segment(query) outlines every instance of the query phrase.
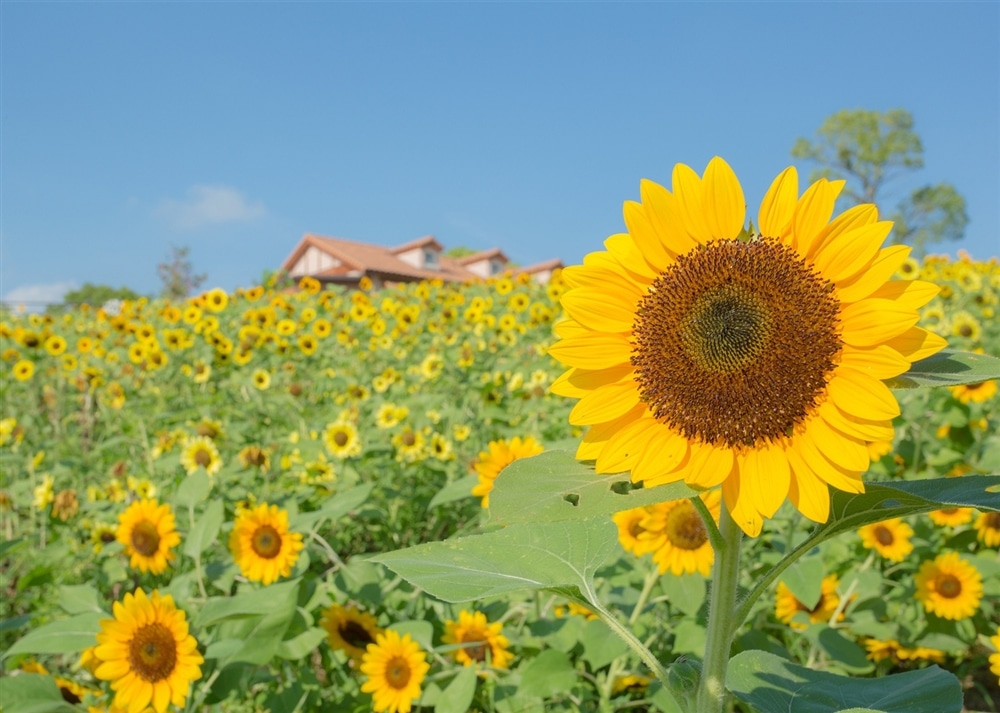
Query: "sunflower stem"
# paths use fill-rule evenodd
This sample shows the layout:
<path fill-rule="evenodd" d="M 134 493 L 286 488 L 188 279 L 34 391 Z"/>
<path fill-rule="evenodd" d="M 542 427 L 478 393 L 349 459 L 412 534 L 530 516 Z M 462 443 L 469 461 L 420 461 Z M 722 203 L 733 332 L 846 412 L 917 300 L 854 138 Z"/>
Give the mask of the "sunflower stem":
<path fill-rule="evenodd" d="M 700 496 L 690 499 L 693 505 L 698 512 L 704 524 L 709 541 L 714 551 L 718 552 L 725 546 L 722 535 L 710 511 Z"/>
<path fill-rule="evenodd" d="M 723 713 L 725 704 L 725 678 L 730 655 L 732 639 L 738 620 L 734 620 L 734 614 L 739 573 L 739 566 L 742 531 L 730 514 L 727 507 L 723 503 L 719 526 L 720 544 L 716 549 L 713 570 L 706 648 L 695 706 L 696 713 Z"/>

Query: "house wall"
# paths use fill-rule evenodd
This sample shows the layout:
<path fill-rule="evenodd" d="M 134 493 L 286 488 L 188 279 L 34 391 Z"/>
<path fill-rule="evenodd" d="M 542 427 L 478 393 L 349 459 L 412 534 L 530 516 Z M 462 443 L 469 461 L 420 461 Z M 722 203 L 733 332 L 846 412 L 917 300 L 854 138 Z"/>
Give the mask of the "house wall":
<path fill-rule="evenodd" d="M 309 246 L 293 267 L 289 271 L 289 275 L 294 278 L 306 275 L 314 275 L 332 268 L 340 266 L 342 262 L 313 246 Z"/>

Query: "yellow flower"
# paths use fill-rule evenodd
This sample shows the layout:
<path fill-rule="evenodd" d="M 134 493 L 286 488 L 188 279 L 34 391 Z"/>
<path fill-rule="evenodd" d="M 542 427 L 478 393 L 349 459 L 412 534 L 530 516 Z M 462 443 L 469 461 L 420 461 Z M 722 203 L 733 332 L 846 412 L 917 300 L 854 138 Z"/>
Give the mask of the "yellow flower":
<path fill-rule="evenodd" d="M 140 589 L 133 594 L 126 593 L 122 602 L 115 602 L 113 608 L 114 618 L 102 620 L 95 654 L 100 663 L 95 672 L 97 679 L 111 682 L 111 687 L 115 692 L 114 704 L 132 713 L 141 713 L 148 705 L 158 713 L 164 713 L 170 704 L 180 707 L 185 705 L 191 682 L 200 678 L 203 658 L 197 649 L 197 642 L 190 633 L 184 612 L 177 609 L 171 595 L 162 596 L 155 589 L 149 597 Z"/>
<path fill-rule="evenodd" d="M 946 619 L 959 620 L 972 616 L 978 608 L 982 593 L 982 583 L 981 576 L 977 569 L 954 552 L 939 555 L 932 561 L 924 561 L 914 579 L 916 587 L 916 597 L 924 606 L 927 611 Z"/>
<path fill-rule="evenodd" d="M 322 612 L 319 624 L 327 633 L 329 646 L 335 650 L 343 650 L 350 658 L 360 661 L 364 654 L 368 645 L 375 643 L 377 637 L 382 631 L 373 615 L 360 611 L 354 606 L 345 606 L 335 603 Z"/>
<path fill-rule="evenodd" d="M 925 660 L 944 664 L 945 652 L 927 647 L 904 647 L 896 639 L 888 639 L 884 641 L 868 637 L 864 642 L 868 658 L 875 662 L 890 659 L 894 662 Z"/>
<path fill-rule="evenodd" d="M 984 403 L 995 396 L 998 390 L 996 379 L 951 387 L 949 389 L 955 397 L 963 404 L 976 403 Z"/>
<path fill-rule="evenodd" d="M 48 353 L 53 356 L 58 356 L 65 352 L 67 345 L 66 339 L 59 335 L 51 335 L 46 340 L 44 346 Z"/>
<path fill-rule="evenodd" d="M 268 585 L 289 574 L 303 547 L 301 534 L 289 531 L 287 511 L 275 505 L 261 504 L 251 509 L 246 509 L 239 513 L 229 538 L 229 548 L 242 573 L 247 579 Z"/>
<path fill-rule="evenodd" d="M 516 460 L 540 454 L 544 451 L 544 447 L 530 435 L 523 439 L 517 436 L 509 440 L 503 439 L 490 442 L 487 451 L 481 451 L 474 468 L 478 476 L 478 483 L 471 491 L 472 495 L 482 498 L 481 504 L 483 508 L 489 506 L 489 495 L 493 488 L 495 479 L 505 467 Z"/>
<path fill-rule="evenodd" d="M 426 655 L 407 633 L 401 637 L 395 631 L 389 630 L 377 635 L 375 643 L 369 645 L 363 657 L 360 670 L 367 677 L 361 687 L 361 691 L 373 694 L 373 710 L 377 713 L 409 713 L 414 700 L 418 699 L 421 693 L 421 685 L 430 667 L 426 660 Z"/>
<path fill-rule="evenodd" d="M 19 381 L 26 381 L 31 379 L 35 371 L 34 363 L 25 359 L 21 359 L 15 363 L 12 372 L 15 379 Z"/>
<path fill-rule="evenodd" d="M 981 513 L 976 520 L 975 527 L 977 531 L 977 539 L 987 547 L 996 547 L 1000 546 L 1000 512 L 990 512 L 986 513 Z"/>
<path fill-rule="evenodd" d="M 951 507 L 932 511 L 928 514 L 932 521 L 937 525 L 941 527 L 955 527 L 971 522 L 973 517 L 973 508 L 961 507 Z"/>
<path fill-rule="evenodd" d="M 396 449 L 395 459 L 399 462 L 406 463 L 411 463 L 423 460 L 426 456 L 426 439 L 422 432 L 413 430 L 410 426 L 405 426 L 402 431 L 394 435 L 391 440 Z"/>
<path fill-rule="evenodd" d="M 172 549 L 180 543 L 180 535 L 176 530 L 175 517 L 168 504 L 159 505 L 156 500 L 146 499 L 132 503 L 119 517 L 119 523 L 116 533 L 117 540 L 123 545 L 125 553 L 130 557 L 130 566 L 144 572 L 159 574 L 166 570 L 168 562 L 176 559 Z"/>
<path fill-rule="evenodd" d="M 775 613 L 777 618 L 784 623 L 788 624 L 792 629 L 801 630 L 805 629 L 806 625 L 794 618 L 800 612 L 806 612 L 810 623 L 828 622 L 836 611 L 840 603 L 840 598 L 836 591 L 840 580 L 832 574 L 825 577 L 822 582 L 820 599 L 814 607 L 810 609 L 797 599 L 783 582 L 779 582 L 776 589 L 776 602 Z"/>
<path fill-rule="evenodd" d="M 894 562 L 901 562 L 914 549 L 910 539 L 913 534 L 913 529 L 900 518 L 893 518 L 884 521 L 863 526 L 858 531 L 864 547 L 875 550 L 882 556 Z"/>
<path fill-rule="evenodd" d="M 625 551 L 641 556 L 656 550 L 656 543 L 655 539 L 658 533 L 648 533 L 643 524 L 651 513 L 657 506 L 635 508 L 615 513 L 612 518 L 618 528 L 619 541 Z"/>
<path fill-rule="evenodd" d="M 991 666 L 991 672 L 1000 678 L 1000 626 L 997 627 L 997 636 L 990 637 L 990 641 L 997 652 L 990 655 L 989 658 L 989 662 Z"/>
<path fill-rule="evenodd" d="M 323 433 L 323 441 L 330 454 L 339 458 L 345 458 L 358 455 L 362 452 L 361 442 L 356 427 L 349 421 L 340 420 L 328 424 Z"/>
<path fill-rule="evenodd" d="M 50 475 L 44 475 L 40 484 L 33 489 L 33 505 L 38 510 L 44 510 L 54 501 L 54 478 Z"/>
<path fill-rule="evenodd" d="M 205 436 L 198 436 L 189 440 L 185 445 L 181 455 L 181 463 L 189 475 L 195 472 L 202 467 L 208 475 L 214 475 L 221 469 L 222 463 L 219 452 L 212 439 Z"/>
<path fill-rule="evenodd" d="M 255 388 L 262 391 L 269 388 L 271 381 L 271 377 L 269 372 L 263 369 L 256 369 L 252 375 L 252 382 Z"/>
<path fill-rule="evenodd" d="M 226 292 L 220 288 L 214 288 L 204 295 L 204 307 L 211 311 L 218 313 L 225 309 L 228 303 L 228 296 Z"/>
<path fill-rule="evenodd" d="M 451 652 L 457 662 L 467 666 L 485 662 L 493 667 L 507 669 L 514 655 L 508 650 L 509 640 L 501 634 L 502 626 L 500 622 L 490 623 L 482 612 L 471 612 L 462 610 L 457 621 L 445 621 L 445 632 L 442 638 L 443 643 L 454 645 L 458 647 Z"/>
<path fill-rule="evenodd" d="M 270 457 L 267 450 L 259 446 L 251 445 L 243 448 L 239 453 L 237 457 L 241 465 L 245 468 L 255 467 L 262 473 L 267 473 L 270 468 Z"/>
<path fill-rule="evenodd" d="M 589 426 L 576 457 L 596 461 L 597 473 L 631 472 L 633 481 L 652 486 L 681 480 L 701 490 L 721 485 L 726 506 L 743 530 L 754 537 L 787 497 L 807 518 L 824 523 L 829 517 L 829 486 L 852 493 L 864 492 L 861 475 L 871 463 L 866 443 L 893 440 L 892 419 L 901 411 L 884 380 L 905 372 L 912 362 L 941 350 L 945 340 L 915 326 L 919 308 L 935 296 L 937 287 L 918 281 L 896 282 L 888 280 L 909 253 L 904 245 L 881 249 L 892 223 L 878 220 L 874 205 L 856 206 L 830 221 L 843 181 L 819 180 L 799 198 L 797 173 L 792 166 L 781 173 L 765 194 L 756 223 L 761 235 L 744 235 L 744 193 L 727 163 L 715 157 L 701 178 L 686 165 L 674 167 L 673 193 L 647 180 L 641 184 L 642 203 L 625 203 L 626 232 L 606 239 L 606 251 L 588 254 L 583 265 L 562 270 L 569 289 L 560 300 L 569 317 L 555 327 L 560 339 L 548 352 L 570 368 L 550 388 L 556 394 L 579 399 L 569 417 L 573 426 Z"/>

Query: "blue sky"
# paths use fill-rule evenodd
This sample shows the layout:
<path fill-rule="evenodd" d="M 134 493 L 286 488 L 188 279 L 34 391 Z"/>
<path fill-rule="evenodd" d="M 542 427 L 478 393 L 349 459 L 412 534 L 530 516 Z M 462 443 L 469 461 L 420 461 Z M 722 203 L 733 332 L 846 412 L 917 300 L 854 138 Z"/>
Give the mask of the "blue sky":
<path fill-rule="evenodd" d="M 769 181 L 788 163 L 796 136 L 812 136 L 826 116 L 843 108 L 911 110 L 925 149 L 925 169 L 897 183 L 886 208 L 917 186 L 949 180 L 966 197 L 970 223 L 961 246 L 979 258 L 1000 254 L 1000 3 L 977 3 L 18 3 L 0 2 L 0 294 L 6 299 L 47 300 L 89 280 L 154 293 L 160 285 L 155 268 L 173 245 L 189 246 L 197 270 L 210 276 L 205 287 L 251 285 L 265 269 L 276 269 L 306 231 L 392 246 L 431 233 L 445 246 L 498 247 L 521 264 L 557 257 L 572 265 L 622 227 L 621 202 L 637 198 L 641 177 L 668 184 L 673 164 L 686 162 L 700 172 L 713 154 L 725 157 L 742 181 L 752 216 Z"/>

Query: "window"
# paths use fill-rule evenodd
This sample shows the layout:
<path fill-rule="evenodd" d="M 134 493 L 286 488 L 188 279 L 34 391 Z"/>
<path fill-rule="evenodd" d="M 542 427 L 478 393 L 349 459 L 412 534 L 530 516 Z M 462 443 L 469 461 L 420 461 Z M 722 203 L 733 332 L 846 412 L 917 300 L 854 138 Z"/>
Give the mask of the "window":
<path fill-rule="evenodd" d="M 425 267 L 434 268 L 438 267 L 438 255 L 436 251 L 430 248 L 424 248 L 423 253 L 423 261 Z"/>

